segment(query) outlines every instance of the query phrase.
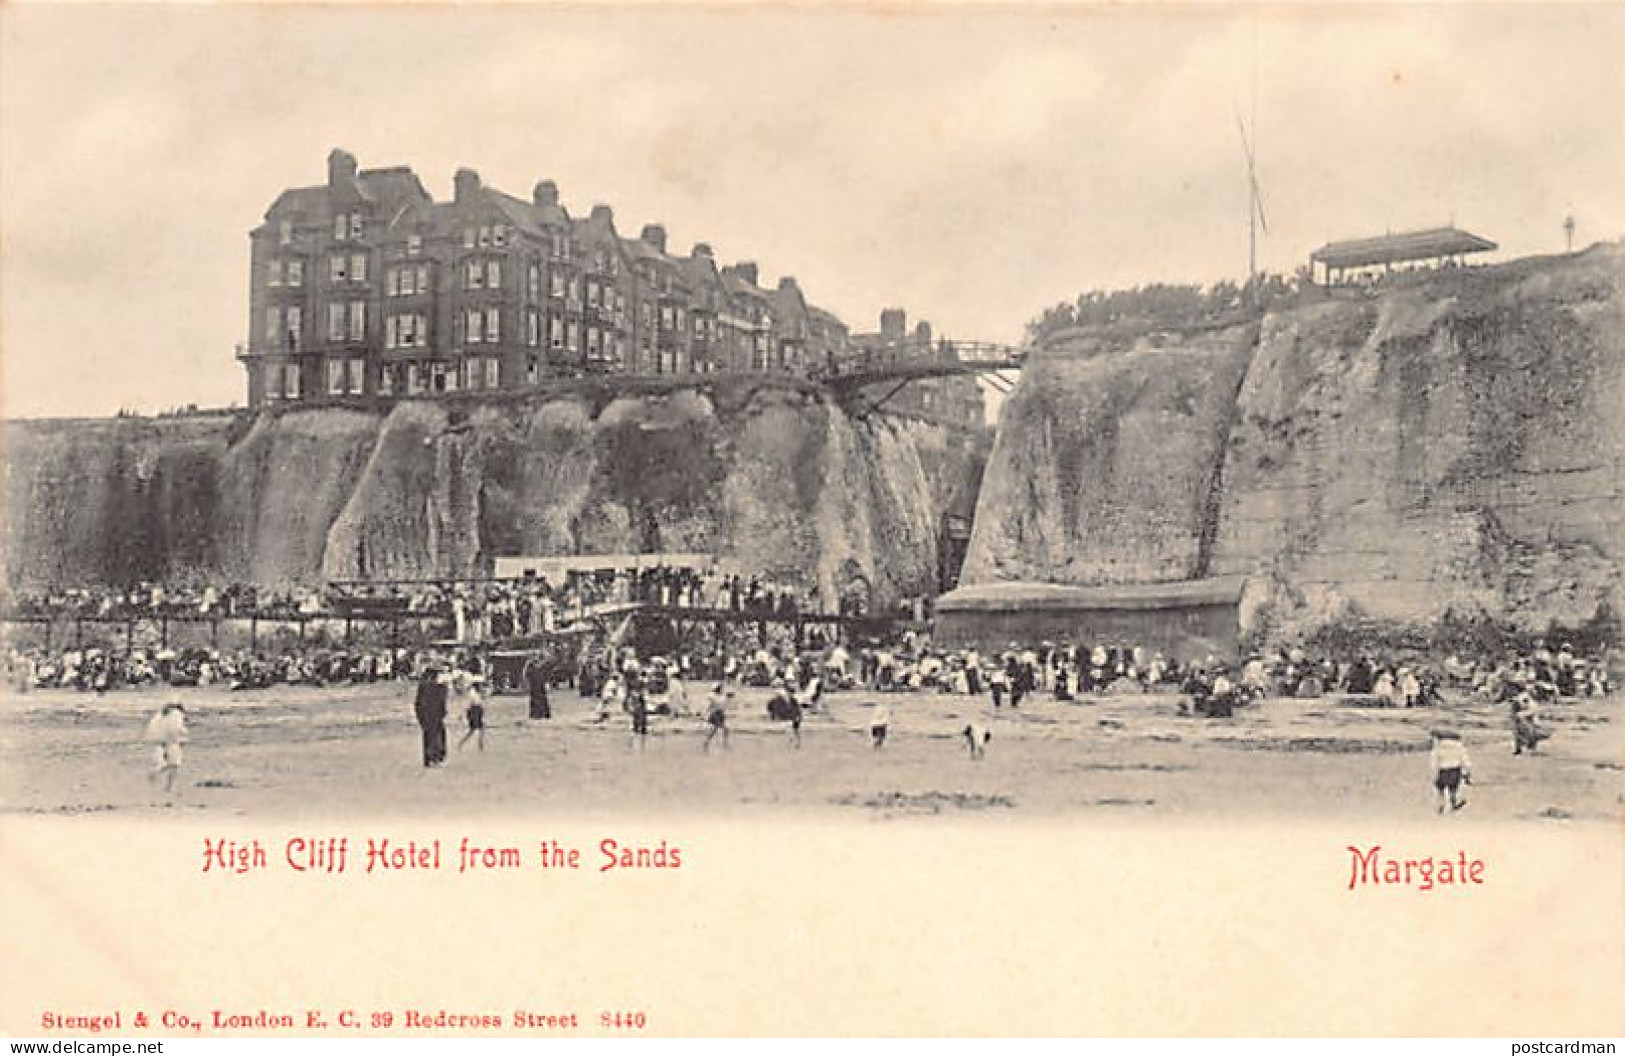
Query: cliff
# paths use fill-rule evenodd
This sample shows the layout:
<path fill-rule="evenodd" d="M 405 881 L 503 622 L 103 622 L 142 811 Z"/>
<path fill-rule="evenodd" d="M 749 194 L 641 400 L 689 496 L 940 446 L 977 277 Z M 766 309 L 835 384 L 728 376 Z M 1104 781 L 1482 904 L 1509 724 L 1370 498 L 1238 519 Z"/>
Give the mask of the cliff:
<path fill-rule="evenodd" d="M 1620 569 L 1625 528 L 1625 253 L 1613 244 L 1570 256 L 1417 277 L 1377 294 L 1342 292 L 1242 325 L 1183 334 L 1065 334 L 1038 353 L 1006 408 L 984 482 L 963 580 L 967 584 L 1030 579 L 1082 584 L 1162 582 L 1209 575 L 1245 574 L 1244 625 L 1295 634 L 1357 615 L 1400 624 L 1426 624 L 1446 615 L 1507 621 L 1531 629 L 1584 623 L 1604 605 L 1625 612 Z"/>
<path fill-rule="evenodd" d="M 735 391 L 567 397 L 458 405 L 412 401 L 373 411 L 334 408 L 289 410 L 253 418 L 14 422 L 6 426 L 6 575 L 18 587 L 166 578 L 221 578 L 278 584 L 333 578 L 412 578 L 477 574 L 493 556 L 675 551 L 712 551 L 741 565 L 818 587 L 825 597 L 857 593 L 877 604 L 935 589 L 938 525 L 975 451 L 970 437 L 918 421 L 882 416 L 857 421 L 821 397 L 791 388 L 745 386 Z"/>

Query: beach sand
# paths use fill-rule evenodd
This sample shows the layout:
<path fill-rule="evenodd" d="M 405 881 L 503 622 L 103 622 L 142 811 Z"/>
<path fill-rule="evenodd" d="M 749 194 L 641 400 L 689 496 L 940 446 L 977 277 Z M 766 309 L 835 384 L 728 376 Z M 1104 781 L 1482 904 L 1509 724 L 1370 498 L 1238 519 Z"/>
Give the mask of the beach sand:
<path fill-rule="evenodd" d="M 554 719 L 529 721 L 523 696 L 498 696 L 488 703 L 486 750 L 455 747 L 463 731 L 461 707 L 454 697 L 448 727 L 452 751 L 443 769 L 423 768 L 408 682 L 325 688 L 293 687 L 234 693 L 219 687 L 178 691 L 192 725 L 180 790 L 173 801 L 147 783 L 150 749 L 141 739 L 145 720 L 172 692 L 142 688 L 103 695 L 41 690 L 0 698 L 0 810 L 61 815 L 91 812 L 282 819 L 321 816 L 471 817 L 509 814 L 667 816 L 674 814 L 759 819 L 789 812 L 855 817 L 978 813 L 1042 817 L 1108 811 L 1114 818 L 1421 819 L 1436 809 L 1427 753 L 1432 726 L 1461 730 L 1475 763 L 1467 805 L 1454 819 L 1541 822 L 1617 820 L 1625 811 L 1625 742 L 1618 697 L 1562 702 L 1547 711 L 1553 734 L 1537 754 L 1513 757 L 1506 709 L 1459 696 L 1443 709 L 1356 708 L 1338 699 L 1268 699 L 1222 721 L 1180 716 L 1177 696 L 1126 693 L 1062 704 L 1046 694 L 995 714 L 986 699 L 937 694 L 834 693 L 805 721 L 801 748 L 791 748 L 788 726 L 766 718 L 765 691 L 741 689 L 730 716 L 731 746 L 700 752 L 706 727 L 701 717 L 654 717 L 646 746 L 635 749 L 624 714 L 598 725 L 595 704 L 566 689 L 553 693 Z M 970 760 L 959 733 L 970 720 L 989 724 L 994 735 L 985 759 Z M 870 748 L 867 719 L 882 698 L 891 708 L 890 738 L 881 752 Z M 690 686 L 689 699 L 698 708 L 704 688 Z"/>

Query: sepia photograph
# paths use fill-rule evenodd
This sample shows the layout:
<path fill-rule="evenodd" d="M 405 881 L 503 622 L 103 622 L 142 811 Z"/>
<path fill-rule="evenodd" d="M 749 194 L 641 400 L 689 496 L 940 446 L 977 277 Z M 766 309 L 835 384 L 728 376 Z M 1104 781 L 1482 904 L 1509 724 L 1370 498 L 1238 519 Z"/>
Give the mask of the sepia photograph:
<path fill-rule="evenodd" d="M 1625 1029 L 1625 259 L 1625 6 L 1540 4 L 61 5 L 0 8 L 0 1032 L 12 1037 L 1209 1036 L 1607 1038 Z"/>

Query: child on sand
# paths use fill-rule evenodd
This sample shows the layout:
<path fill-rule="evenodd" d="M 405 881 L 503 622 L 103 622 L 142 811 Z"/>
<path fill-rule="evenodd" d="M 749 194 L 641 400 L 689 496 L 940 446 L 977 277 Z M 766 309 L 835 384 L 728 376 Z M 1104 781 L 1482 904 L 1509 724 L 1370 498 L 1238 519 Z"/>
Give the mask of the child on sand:
<path fill-rule="evenodd" d="M 1439 729 L 1432 731 L 1432 744 L 1430 761 L 1434 776 L 1434 784 L 1438 797 L 1437 812 L 1443 814 L 1448 802 L 1449 810 L 1457 810 L 1466 805 L 1466 800 L 1458 795 L 1461 785 L 1470 782 L 1470 759 L 1461 736 L 1453 731 Z"/>
<path fill-rule="evenodd" d="M 183 745 L 188 738 L 184 707 L 177 700 L 171 700 L 149 720 L 145 732 L 145 740 L 153 745 L 154 766 L 149 775 L 149 781 L 155 782 L 162 777 L 166 794 L 174 795 L 183 756 Z"/>
<path fill-rule="evenodd" d="M 708 697 L 706 720 L 709 728 L 702 745 L 702 751 L 707 752 L 713 739 L 720 733 L 722 738 L 723 747 L 727 748 L 729 744 L 729 731 L 727 725 L 727 701 L 734 693 L 719 681 Z"/>
<path fill-rule="evenodd" d="M 473 737 L 476 741 L 477 749 L 483 753 L 485 740 L 484 703 L 479 684 L 482 680 L 478 676 L 465 672 L 460 677 L 460 683 L 468 701 L 465 711 L 465 718 L 468 729 L 458 743 L 459 751 Z"/>
<path fill-rule="evenodd" d="M 884 703 L 880 703 L 876 708 L 871 718 L 871 733 L 873 750 L 878 751 L 883 748 L 887 737 L 890 719 L 889 707 Z"/>

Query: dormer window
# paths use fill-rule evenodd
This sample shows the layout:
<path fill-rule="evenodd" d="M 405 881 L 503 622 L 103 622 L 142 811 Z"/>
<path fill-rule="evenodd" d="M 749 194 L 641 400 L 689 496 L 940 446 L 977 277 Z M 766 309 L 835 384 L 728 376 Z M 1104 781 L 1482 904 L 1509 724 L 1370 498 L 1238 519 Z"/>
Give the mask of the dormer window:
<path fill-rule="evenodd" d="M 291 259 L 286 262 L 285 274 L 286 278 L 286 285 L 293 287 L 301 287 L 303 279 L 303 261 L 298 259 Z"/>
<path fill-rule="evenodd" d="M 350 238 L 355 239 L 360 239 L 364 231 L 364 222 L 362 214 L 358 213 L 351 213 L 349 219 Z"/>
<path fill-rule="evenodd" d="M 415 256 L 420 254 L 422 249 L 422 236 L 418 234 L 414 234 L 409 237 L 407 245 L 407 252 L 409 256 Z"/>
<path fill-rule="evenodd" d="M 293 237 L 293 222 L 285 219 L 279 222 L 279 242 L 283 245 L 288 245 L 292 243 Z"/>
<path fill-rule="evenodd" d="M 342 241 L 347 238 L 349 227 L 347 218 L 343 214 L 334 216 L 333 233 L 333 238 L 337 241 Z"/>
<path fill-rule="evenodd" d="M 481 226 L 478 231 L 478 246 L 481 248 L 488 248 L 491 243 L 491 228 L 488 226 Z"/>
<path fill-rule="evenodd" d="M 267 273 L 267 285 L 271 287 L 278 287 L 282 285 L 283 281 L 283 262 L 279 259 L 273 259 L 268 262 Z"/>
<path fill-rule="evenodd" d="M 498 225 L 494 226 L 492 240 L 494 246 L 499 247 L 505 246 L 507 241 L 507 229 L 505 225 Z"/>

